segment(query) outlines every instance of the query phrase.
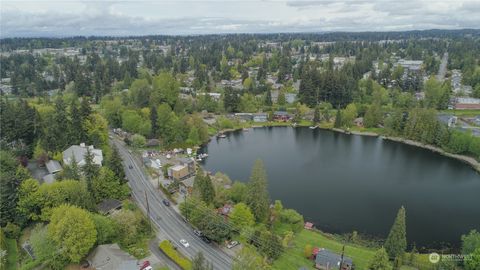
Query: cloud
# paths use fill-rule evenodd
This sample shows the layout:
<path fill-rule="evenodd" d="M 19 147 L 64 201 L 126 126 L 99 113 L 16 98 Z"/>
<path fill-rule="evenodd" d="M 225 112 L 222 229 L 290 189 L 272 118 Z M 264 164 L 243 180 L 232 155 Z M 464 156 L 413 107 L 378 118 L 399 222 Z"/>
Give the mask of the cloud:
<path fill-rule="evenodd" d="M 0 12 L 0 37 L 29 36 L 118 35 L 179 34 L 240 33 L 348 31 L 379 31 L 445 28 L 451 29 L 464 28 L 477 28 L 480 23 L 480 1 L 437 1 L 423 0 L 419 1 L 409 0 L 400 1 L 386 0 L 351 0 L 337 1 L 323 0 L 317 1 L 289 0 L 284 2 L 252 0 L 243 2 L 235 1 L 163 1 L 159 2 L 149 1 L 83 1 L 75 0 L 39 2 L 17 1 L 2 1 Z"/>

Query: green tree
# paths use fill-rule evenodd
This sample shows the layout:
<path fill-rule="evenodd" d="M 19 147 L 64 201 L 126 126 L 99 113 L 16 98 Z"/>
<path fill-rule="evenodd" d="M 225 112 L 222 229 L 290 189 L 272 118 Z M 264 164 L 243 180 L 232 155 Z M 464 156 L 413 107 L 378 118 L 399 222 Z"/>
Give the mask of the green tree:
<path fill-rule="evenodd" d="M 468 235 L 462 235 L 461 239 L 462 241 L 462 254 L 468 254 L 473 253 L 475 249 L 480 248 L 480 232 L 479 232 L 475 230 L 471 230 Z"/>
<path fill-rule="evenodd" d="M 271 90 L 269 89 L 268 88 L 265 95 L 265 99 L 264 104 L 267 106 L 272 106 L 273 102 L 272 101 Z"/>
<path fill-rule="evenodd" d="M 274 260 L 278 258 L 281 254 L 283 251 L 283 247 L 281 242 L 279 238 L 274 234 L 268 231 L 264 231 L 260 234 L 260 238 L 259 243 L 260 241 L 259 251 L 269 258 L 269 259 Z"/>
<path fill-rule="evenodd" d="M 248 205 L 254 214 L 257 221 L 262 222 L 266 221 L 268 216 L 270 200 L 267 188 L 267 177 L 262 160 L 257 160 L 254 165 L 252 171 L 248 188 L 246 199 Z"/>
<path fill-rule="evenodd" d="M 246 204 L 242 203 L 237 203 L 234 207 L 232 211 L 229 216 L 229 219 L 232 224 L 235 228 L 242 229 L 246 227 L 253 226 L 255 223 L 255 218 Z"/>
<path fill-rule="evenodd" d="M 305 258 L 310 258 L 312 256 L 313 248 L 310 244 L 306 244 L 304 248 L 304 254 Z"/>
<path fill-rule="evenodd" d="M 90 151 L 88 148 L 84 158 L 85 162 L 85 163 L 82 167 L 82 169 L 83 175 L 87 185 L 87 190 L 92 193 L 93 193 L 93 181 L 99 171 L 99 165 L 95 164 L 93 160 L 94 156 Z"/>
<path fill-rule="evenodd" d="M 95 243 L 97 234 L 94 223 L 91 218 L 88 212 L 75 206 L 61 205 L 53 210 L 51 219 L 48 228 L 48 236 L 52 239 L 60 253 L 72 262 L 77 263 L 85 256 Z"/>
<path fill-rule="evenodd" d="M 349 104 L 342 112 L 341 117 L 342 122 L 342 126 L 347 127 L 351 127 L 353 124 L 354 119 L 357 117 L 357 110 L 356 105 L 352 103 L 353 104 Z"/>
<path fill-rule="evenodd" d="M 118 148 L 114 145 L 113 144 L 112 149 L 112 150 L 107 160 L 107 165 L 114 173 L 117 178 L 123 183 L 126 181 L 125 178 L 125 172 L 124 167 L 122 163 L 122 159 L 119 153 Z"/>
<path fill-rule="evenodd" d="M 4 151 L 0 151 L 0 215 L 1 217 L 0 222 L 0 226 L 5 226 L 8 221 L 14 221 L 17 215 L 16 212 L 16 208 L 18 200 L 18 189 L 23 181 L 24 181 L 23 177 L 25 177 L 23 172 L 24 170 L 21 165 L 17 165 L 17 162 L 13 155 L 9 152 Z"/>
<path fill-rule="evenodd" d="M 480 247 L 478 247 L 471 253 L 471 257 L 467 260 L 465 260 L 465 269 L 468 270 L 476 270 L 480 269 Z"/>
<path fill-rule="evenodd" d="M 93 195 L 96 201 L 100 202 L 105 199 L 116 199 L 120 200 L 124 199 L 128 194 L 128 187 L 122 184 L 118 178 L 115 175 L 113 171 L 106 167 L 102 167 L 97 175 L 93 178 L 92 187 Z"/>
<path fill-rule="evenodd" d="M 232 266 L 232 270 L 258 270 L 265 269 L 265 266 L 263 262 L 262 258 L 255 250 L 255 249 L 245 245 L 234 260 Z"/>
<path fill-rule="evenodd" d="M 369 270 L 390 270 L 392 269 L 392 265 L 389 261 L 388 255 L 385 249 L 383 247 L 378 250 L 377 250 L 368 267 Z"/>
<path fill-rule="evenodd" d="M 342 114 L 340 110 L 338 109 L 337 109 L 334 125 L 335 128 L 340 128 L 342 125 Z"/>
<path fill-rule="evenodd" d="M 278 94 L 277 102 L 280 106 L 284 106 L 286 103 L 286 99 L 284 91 L 280 91 Z"/>
<path fill-rule="evenodd" d="M 32 246 L 37 261 L 43 262 L 52 269 L 58 270 L 63 269 L 65 265 L 69 262 L 68 258 L 63 254 L 59 252 L 57 247 L 53 240 L 48 236 L 48 232 L 47 227 L 41 224 L 37 224 L 31 232 L 29 240 Z"/>
<path fill-rule="evenodd" d="M 385 249 L 390 257 L 393 258 L 402 257 L 405 251 L 407 245 L 406 234 L 406 217 L 405 208 L 402 206 L 399 210 L 396 218 L 392 227 L 385 243 Z"/>
<path fill-rule="evenodd" d="M 134 134 L 132 137 L 132 146 L 136 148 L 140 148 L 145 146 L 146 142 L 146 138 L 143 136 L 139 134 Z"/>
<path fill-rule="evenodd" d="M 383 116 L 381 105 L 377 103 L 373 104 L 367 108 L 364 119 L 364 123 L 365 127 L 369 128 L 376 127 L 381 123 Z"/>
<path fill-rule="evenodd" d="M 215 197 L 215 190 L 211 179 L 209 175 L 205 175 L 203 171 L 199 170 L 196 176 L 195 176 L 193 189 L 195 194 L 203 201 L 207 204 L 208 204 L 212 203 Z"/>
<path fill-rule="evenodd" d="M 111 219 L 105 216 L 104 216 L 97 214 L 91 214 L 91 217 L 95 225 L 95 226 L 97 233 L 97 244 L 99 245 L 104 244 L 111 243 L 116 239 L 118 235 L 117 232 L 117 228 L 115 222 Z"/>
<path fill-rule="evenodd" d="M 172 107 L 174 106 L 178 96 L 180 87 L 179 83 L 171 73 L 167 72 L 163 72 L 153 78 L 153 88 L 151 100 L 151 105 L 156 106 L 156 105 L 164 102 L 168 104 Z"/>
<path fill-rule="evenodd" d="M 192 260 L 192 270 L 213 270 L 213 265 L 208 262 L 205 258 L 202 252 L 198 252 Z"/>
<path fill-rule="evenodd" d="M 314 112 L 313 122 L 316 124 L 318 124 L 320 121 L 320 108 L 317 106 L 316 105 Z"/>

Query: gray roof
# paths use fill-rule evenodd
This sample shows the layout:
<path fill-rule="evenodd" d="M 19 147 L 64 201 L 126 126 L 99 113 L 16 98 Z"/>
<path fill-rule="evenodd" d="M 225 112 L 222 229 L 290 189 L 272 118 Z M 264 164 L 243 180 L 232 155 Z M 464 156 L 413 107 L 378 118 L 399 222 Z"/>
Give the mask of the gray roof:
<path fill-rule="evenodd" d="M 49 173 L 52 174 L 62 171 L 62 167 L 58 161 L 54 160 L 50 160 L 45 164 Z"/>
<path fill-rule="evenodd" d="M 92 251 L 89 255 L 87 259 L 91 267 L 97 270 L 138 270 L 139 268 L 137 260 L 133 257 L 127 253 L 121 250 L 117 244 L 113 244 L 109 245 L 100 245 Z"/>
<path fill-rule="evenodd" d="M 43 175 L 42 179 L 44 183 L 49 184 L 50 184 L 56 181 L 55 175 L 53 174 L 48 174 L 44 176 Z"/>
<path fill-rule="evenodd" d="M 84 159 L 87 152 L 87 149 L 90 148 L 90 153 L 93 154 L 93 159 L 94 163 L 101 166 L 102 165 L 103 157 L 102 150 L 93 148 L 93 146 L 76 145 L 72 145 L 63 152 L 63 158 L 64 164 L 66 164 L 70 165 L 74 158 L 78 165 L 83 166 L 85 162 Z"/>
<path fill-rule="evenodd" d="M 327 266 L 333 266 L 338 267 L 340 263 L 341 259 L 341 256 L 328 250 L 324 249 L 320 249 L 317 255 L 316 256 L 315 263 L 318 265 Z M 343 258 L 344 265 L 347 264 L 351 266 L 353 262 L 352 263 L 352 259 L 346 257 Z"/>
<path fill-rule="evenodd" d="M 118 200 L 114 199 L 106 199 L 101 202 L 102 203 L 97 204 L 97 210 L 103 214 L 107 214 L 111 211 L 116 209 L 120 209 L 122 206 L 122 202 Z"/>

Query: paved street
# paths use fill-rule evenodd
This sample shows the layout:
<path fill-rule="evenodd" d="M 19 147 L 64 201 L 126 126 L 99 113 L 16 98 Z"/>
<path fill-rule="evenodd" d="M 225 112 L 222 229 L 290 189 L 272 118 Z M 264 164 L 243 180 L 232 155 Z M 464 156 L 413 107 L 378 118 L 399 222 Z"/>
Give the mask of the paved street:
<path fill-rule="evenodd" d="M 448 55 L 448 54 L 449 53 L 445 52 L 441 60 L 441 61 L 438 72 L 437 76 L 437 80 L 440 81 L 444 81 L 446 73 L 447 73 Z"/>
<path fill-rule="evenodd" d="M 147 206 L 148 204 L 151 222 L 158 230 L 161 238 L 171 240 L 178 248 L 181 253 L 191 258 L 201 251 L 209 262 L 213 264 L 214 269 L 220 269 L 222 270 L 231 269 L 232 258 L 224 252 L 215 246 L 204 243 L 200 238 L 193 234 L 193 230 L 190 225 L 184 222 L 182 216 L 176 212 L 170 207 L 165 206 L 161 201 L 166 198 L 162 193 L 156 190 L 146 175 L 140 161 L 134 157 L 124 145 L 124 143 L 117 140 L 112 140 L 117 147 L 124 162 L 125 170 L 133 196 L 142 211 L 147 214 Z M 186 248 L 179 243 L 179 239 L 185 239 L 190 243 L 190 247 Z M 133 169 L 128 169 L 130 164 Z"/>

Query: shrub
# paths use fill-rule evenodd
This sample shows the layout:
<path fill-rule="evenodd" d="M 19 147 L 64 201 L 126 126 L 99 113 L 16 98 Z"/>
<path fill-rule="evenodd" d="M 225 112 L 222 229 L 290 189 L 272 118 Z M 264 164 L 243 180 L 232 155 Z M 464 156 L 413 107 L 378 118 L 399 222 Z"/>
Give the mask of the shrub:
<path fill-rule="evenodd" d="M 163 240 L 159 245 L 160 250 L 163 252 L 179 266 L 184 270 L 188 270 L 192 269 L 192 263 L 189 259 L 185 257 L 176 250 L 170 241 L 166 240 Z"/>
<path fill-rule="evenodd" d="M 20 227 L 10 222 L 8 222 L 4 229 L 3 228 L 6 237 L 12 239 L 18 239 L 20 236 L 21 231 Z"/>

